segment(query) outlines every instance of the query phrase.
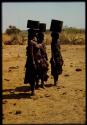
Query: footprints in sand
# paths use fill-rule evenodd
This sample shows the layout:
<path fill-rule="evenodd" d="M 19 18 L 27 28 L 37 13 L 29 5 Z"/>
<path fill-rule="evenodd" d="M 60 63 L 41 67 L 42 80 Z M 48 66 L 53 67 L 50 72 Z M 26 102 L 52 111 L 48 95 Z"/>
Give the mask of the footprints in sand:
<path fill-rule="evenodd" d="M 76 95 L 79 95 L 79 97 L 85 97 L 85 91 L 81 89 L 76 89 L 74 90 Z"/>
<path fill-rule="evenodd" d="M 6 81 L 10 81 L 10 80 L 5 78 L 4 80 Z"/>
<path fill-rule="evenodd" d="M 50 97 L 52 95 L 48 94 L 43 95 L 46 97 Z"/>
<path fill-rule="evenodd" d="M 15 66 L 13 66 L 8 68 L 11 69 L 18 69 L 20 67 L 18 66 L 13 67 Z"/>
<path fill-rule="evenodd" d="M 15 116 L 16 115 L 23 113 L 19 110 L 15 112 Z"/>
<path fill-rule="evenodd" d="M 6 104 L 7 102 L 7 100 L 3 100 L 2 104 Z"/>
<path fill-rule="evenodd" d="M 66 77 L 67 77 L 70 75 L 68 74 L 63 75 Z"/>
<path fill-rule="evenodd" d="M 15 106 L 16 104 L 17 103 L 12 104 Z"/>
<path fill-rule="evenodd" d="M 70 67 L 74 69 L 75 66 L 75 71 L 80 72 L 78 71 L 82 71 L 82 69 L 80 67 L 80 66 L 73 64 L 75 63 L 70 63 L 69 67 Z M 84 63 L 80 61 L 79 63 Z M 64 66 L 67 66 L 67 65 L 64 64 Z M 68 68 L 68 67 L 67 67 L 67 68 Z"/>
<path fill-rule="evenodd" d="M 9 114 L 12 114 L 12 112 L 9 112 Z"/>
<path fill-rule="evenodd" d="M 68 93 L 71 91 L 76 92 L 77 92 L 77 94 L 75 92 L 75 94 L 73 97 L 73 100 L 75 96 L 76 95 L 77 98 L 76 98 L 78 102 L 78 97 L 80 96 L 77 95 L 79 92 L 83 92 L 84 90 L 80 88 L 79 89 L 75 89 L 71 88 L 70 91 L 67 90 L 67 87 L 62 85 L 55 88 L 58 88 L 54 90 L 56 91 L 56 92 L 52 94 L 53 93 L 47 93 L 47 89 L 46 92 L 42 94 L 40 93 L 37 95 L 28 99 L 32 100 L 31 101 L 31 102 L 34 101 L 41 102 L 39 101 L 44 101 L 46 97 L 48 100 L 47 101 L 51 102 L 61 100 L 59 99 L 63 100 L 60 102 L 65 102 L 66 104 L 66 101 L 67 97 L 72 98 L 72 97 L 70 97 L 71 95 L 69 96 L 69 94 L 71 93 Z M 23 115 L 22 109 L 16 107 L 19 107 L 17 106 L 20 102 L 20 99 L 17 103 L 16 101 L 12 103 L 11 101 L 11 103 L 14 108 L 11 110 L 7 112 L 8 113 L 4 115 L 3 114 L 2 119 L 6 119 L 6 115 L 10 116 L 11 114 L 14 118 L 14 116 L 19 118 L 19 117 Z M 75 99 L 74 102 L 72 104 L 73 110 L 78 113 L 77 110 L 78 112 L 77 108 L 78 110 L 78 104 L 75 103 Z M 7 102 L 6 98 L 3 102 L 3 104 L 6 104 Z M 53 107 L 53 104 L 51 107 L 49 104 L 50 109 L 54 108 Z M 59 98 L 59 96 L 62 97 L 64 98 Z M 54 97 L 55 94 L 59 94 L 55 96 Z M 57 91 L 57 90 L 61 90 L 62 91 Z M 8 101 L 9 103 L 9 100 Z"/>
<path fill-rule="evenodd" d="M 7 72 L 11 72 L 16 70 L 19 69 L 19 66 L 12 66 L 10 67 L 9 67 Z M 10 81 L 10 79 L 6 78 L 3 79 L 8 82 Z"/>
<path fill-rule="evenodd" d="M 57 89 L 59 94 L 62 95 L 67 95 L 66 87 L 64 86 L 58 86 Z"/>
<path fill-rule="evenodd" d="M 72 63 L 71 65 L 70 63 L 70 67 L 73 67 Z"/>
<path fill-rule="evenodd" d="M 84 91 L 81 89 L 75 89 L 76 93 L 78 91 Z"/>
<path fill-rule="evenodd" d="M 20 66 L 10 66 L 7 71 L 8 72 L 14 71 L 20 68 L 18 67 Z"/>
<path fill-rule="evenodd" d="M 8 112 L 8 114 L 19 115 L 22 113 L 20 110 L 15 110 L 17 111 L 12 111 Z M 3 104 L 6 104 L 7 102 L 7 100 L 3 100 Z M 2 115 L 2 119 L 5 119 L 5 115 L 3 113 Z M 16 106 L 16 103 L 13 103 L 13 106 Z"/>
<path fill-rule="evenodd" d="M 11 114 L 18 115 L 22 113 L 20 110 L 18 110 L 14 112 L 10 111 L 9 114 Z"/>
<path fill-rule="evenodd" d="M 65 86 L 58 86 L 57 89 L 65 88 Z"/>
<path fill-rule="evenodd" d="M 10 72 L 14 70 L 14 69 L 18 69 L 20 67 L 18 66 L 12 66 L 8 68 L 8 72 Z"/>
<path fill-rule="evenodd" d="M 81 68 L 77 68 L 73 70 L 77 72 L 79 72 L 83 70 Z M 70 74 L 66 73 L 65 72 L 64 77 L 70 77 L 71 72 Z M 73 65 L 70 65 L 70 67 L 73 67 Z"/>
<path fill-rule="evenodd" d="M 66 95 L 67 93 L 68 92 L 63 92 L 62 95 Z"/>
<path fill-rule="evenodd" d="M 76 68 L 76 71 L 82 71 L 82 69 L 80 68 Z"/>

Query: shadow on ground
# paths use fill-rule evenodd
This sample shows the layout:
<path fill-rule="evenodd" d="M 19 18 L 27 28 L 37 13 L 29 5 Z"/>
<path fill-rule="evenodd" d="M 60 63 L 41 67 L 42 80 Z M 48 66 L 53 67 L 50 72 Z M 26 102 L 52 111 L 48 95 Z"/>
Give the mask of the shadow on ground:
<path fill-rule="evenodd" d="M 19 93 L 17 94 L 14 93 L 10 94 L 6 94 L 1 97 L 4 99 L 17 99 L 26 98 L 30 98 L 30 93 Z"/>
<path fill-rule="evenodd" d="M 22 87 L 17 87 L 14 89 L 7 89 L 3 90 L 3 93 L 2 98 L 5 99 L 17 99 L 26 98 L 30 98 L 31 97 L 30 90 L 30 86 L 20 86 Z M 45 87 L 51 87 L 54 85 L 52 84 L 45 84 Z M 18 93 L 15 92 L 20 92 Z M 36 89 L 38 89 L 37 87 Z M 39 87 L 40 87 L 40 86 L 39 85 Z M 26 92 L 27 92 L 27 93 L 26 94 Z M 5 93 L 6 93 L 6 94 L 5 95 Z M 7 95 L 7 93 L 8 93 L 8 94 Z"/>
<path fill-rule="evenodd" d="M 46 84 L 45 87 L 51 87 L 55 85 L 52 84 Z"/>
<path fill-rule="evenodd" d="M 3 92 L 2 98 L 5 99 L 15 99 L 26 98 L 30 98 L 30 94 L 31 96 L 30 91 L 30 86 L 20 86 L 22 87 L 17 87 L 14 89 L 7 89 L 3 90 L 4 94 Z M 10 92 L 8 94 L 6 93 L 5 95 L 5 92 Z M 16 92 L 20 92 L 21 93 L 16 93 Z M 29 92 L 30 93 L 25 93 L 25 92 Z"/>

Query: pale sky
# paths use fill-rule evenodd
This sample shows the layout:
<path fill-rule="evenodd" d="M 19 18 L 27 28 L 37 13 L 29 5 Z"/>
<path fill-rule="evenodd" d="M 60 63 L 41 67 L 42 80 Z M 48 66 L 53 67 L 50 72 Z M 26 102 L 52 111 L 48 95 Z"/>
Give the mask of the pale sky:
<path fill-rule="evenodd" d="M 2 5 L 2 31 L 4 32 L 9 25 L 13 25 L 22 30 L 27 30 L 27 21 L 28 19 L 33 20 L 40 21 L 42 23 L 46 23 L 47 29 L 49 29 L 50 28 L 51 20 L 54 19 L 63 21 L 63 26 L 68 25 L 66 26 L 80 28 L 85 28 L 85 2 L 3 2 Z"/>

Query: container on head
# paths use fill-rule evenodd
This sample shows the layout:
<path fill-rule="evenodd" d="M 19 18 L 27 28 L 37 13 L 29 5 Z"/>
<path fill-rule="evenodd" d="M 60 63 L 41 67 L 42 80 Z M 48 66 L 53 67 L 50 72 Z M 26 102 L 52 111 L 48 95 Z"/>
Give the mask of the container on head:
<path fill-rule="evenodd" d="M 40 23 L 39 26 L 39 31 L 44 32 L 46 31 L 46 24 L 44 23 Z"/>
<path fill-rule="evenodd" d="M 27 23 L 27 28 L 34 29 L 38 29 L 39 27 L 39 21 L 28 20 Z"/>
<path fill-rule="evenodd" d="M 54 19 L 52 20 L 51 21 L 50 31 L 55 32 L 61 32 L 62 31 L 63 21 L 55 20 Z"/>

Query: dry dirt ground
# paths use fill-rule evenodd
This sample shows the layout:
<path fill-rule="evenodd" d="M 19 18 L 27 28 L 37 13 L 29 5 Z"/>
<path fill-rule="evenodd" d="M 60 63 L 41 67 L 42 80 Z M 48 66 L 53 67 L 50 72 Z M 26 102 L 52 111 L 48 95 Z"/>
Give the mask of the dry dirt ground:
<path fill-rule="evenodd" d="M 84 124 L 86 120 L 85 115 L 86 110 L 85 107 L 86 102 L 85 97 L 86 88 L 85 85 L 86 80 L 85 73 L 85 45 L 61 45 L 61 52 L 64 60 L 63 71 L 62 75 L 59 76 L 59 82 L 57 86 L 58 87 L 53 86 L 53 77 L 51 76 L 50 63 L 49 66 L 49 78 L 47 82 L 46 84 L 45 82 L 45 89 L 40 88 L 35 91 L 36 95 L 32 97 L 30 95 L 30 89 L 29 84 L 25 84 L 23 83 L 25 74 L 25 68 L 24 68 L 26 60 L 26 46 L 20 45 L 8 45 L 3 47 L 2 53 L 3 69 L 2 76 L 3 80 L 2 87 L 3 103 L 2 101 L 3 111 L 3 116 L 2 120 L 3 124 L 33 124 L 35 123 L 40 124 L 38 123 L 44 124 L 49 123 L 53 124 L 57 124 L 64 123 L 62 124 L 68 123 L 68 124 L 72 123 L 76 123 L 80 124 L 80 123 Z M 48 44 L 47 48 L 47 52 L 49 60 L 50 60 L 50 47 Z M 76 71 L 79 67 L 80 71 Z"/>

